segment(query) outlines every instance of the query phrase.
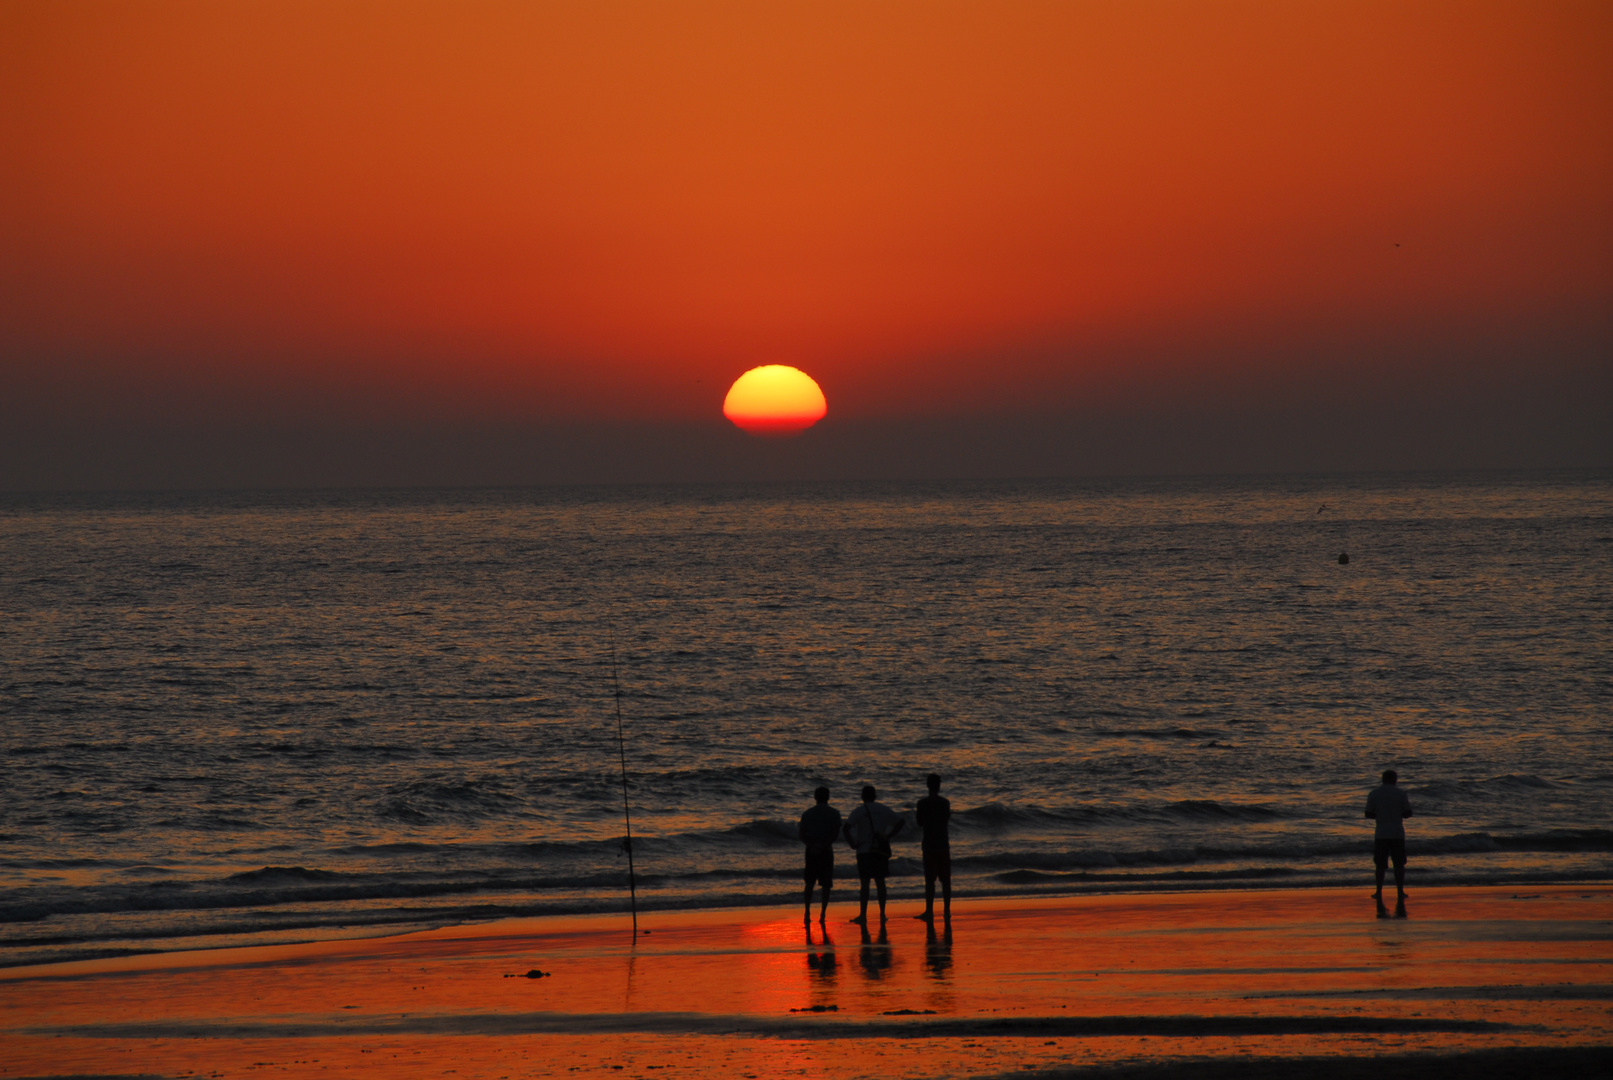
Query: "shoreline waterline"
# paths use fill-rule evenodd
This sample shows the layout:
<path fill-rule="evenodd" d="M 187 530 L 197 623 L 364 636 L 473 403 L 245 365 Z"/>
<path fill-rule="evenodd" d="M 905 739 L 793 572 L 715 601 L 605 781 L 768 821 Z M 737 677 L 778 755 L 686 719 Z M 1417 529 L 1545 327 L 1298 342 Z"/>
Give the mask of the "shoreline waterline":
<path fill-rule="evenodd" d="M 108 959 L 216 950 L 323 944 L 402 937 L 420 933 L 503 924 L 510 921 L 631 918 L 632 907 L 627 898 L 597 896 L 576 907 L 510 904 L 427 913 L 386 912 L 373 921 L 350 921 L 340 911 L 302 921 L 287 916 L 280 926 L 241 932 L 147 934 L 141 937 L 111 937 L 102 944 L 79 938 L 30 942 L 25 948 L 31 953 L 60 949 L 61 957 L 27 955 L 14 947 L 9 954 L 0 954 L 0 973 L 16 968 L 40 968 Z M 1265 880 L 1149 882 L 1131 887 L 1117 887 L 1111 882 L 1097 882 L 1085 888 L 1066 882 L 1035 888 L 1019 887 L 999 890 L 953 889 L 953 901 L 959 905 L 1033 904 L 1081 899 L 1240 893 L 1333 892 L 1352 893 L 1358 887 L 1333 880 L 1295 881 L 1284 876 Z M 715 916 L 802 909 L 802 893 L 789 896 L 716 898 L 706 897 L 673 902 L 651 897 L 640 900 L 636 908 L 641 919 Z M 1436 882 L 1409 880 L 1407 890 L 1420 893 L 1429 889 L 1560 889 L 1613 887 L 1613 876 L 1599 873 L 1573 880 L 1475 875 L 1468 879 L 1445 877 Z M 892 877 L 888 895 L 891 908 L 923 905 L 922 879 Z M 851 878 L 835 888 L 830 911 L 855 911 L 860 884 Z M 1360 876 L 1359 889 L 1364 896 L 1372 888 L 1370 872 Z M 814 895 L 813 912 L 819 911 L 821 889 Z"/>

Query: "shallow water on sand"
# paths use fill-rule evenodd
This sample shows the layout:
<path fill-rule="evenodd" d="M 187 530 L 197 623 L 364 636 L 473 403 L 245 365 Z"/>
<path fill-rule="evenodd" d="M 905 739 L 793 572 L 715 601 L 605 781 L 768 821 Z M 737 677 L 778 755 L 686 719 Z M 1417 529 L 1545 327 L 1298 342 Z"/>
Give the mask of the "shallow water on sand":
<path fill-rule="evenodd" d="M 208 937 L 608 907 L 626 902 L 610 643 L 617 649 L 641 902 L 658 906 L 752 902 L 797 894 L 795 819 L 822 782 L 847 811 L 864 781 L 908 811 L 935 769 L 953 802 L 955 884 L 963 892 L 1359 881 L 1371 839 L 1359 806 L 1379 769 L 1398 767 L 1418 813 L 1410 828 L 1413 881 L 1572 880 L 1613 874 L 1613 772 L 1604 752 L 1613 722 L 1613 477 L 1578 475 L 653 488 L 178 496 L 12 497 L 0 506 L 0 758 L 0 949 L 9 960 L 143 947 L 155 936 Z M 896 884 L 914 885 L 916 837 L 897 839 Z"/>

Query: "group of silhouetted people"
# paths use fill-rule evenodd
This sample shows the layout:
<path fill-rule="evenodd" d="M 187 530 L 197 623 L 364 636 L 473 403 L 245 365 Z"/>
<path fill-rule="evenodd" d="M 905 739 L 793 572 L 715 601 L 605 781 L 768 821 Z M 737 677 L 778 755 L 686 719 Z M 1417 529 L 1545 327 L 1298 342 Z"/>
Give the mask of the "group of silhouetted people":
<path fill-rule="evenodd" d="M 859 916 L 851 921 L 867 925 L 870 884 L 876 885 L 880 919 L 886 920 L 887 879 L 892 839 L 905 828 L 905 819 L 878 801 L 875 787 L 867 784 L 862 790 L 862 802 L 843 822 L 840 812 L 829 804 L 830 790 L 821 786 L 814 792 L 816 803 L 801 816 L 797 837 L 806 845 L 804 919 L 810 921 L 814 887 L 823 887 L 819 922 L 825 922 L 834 876 L 834 847 L 842 836 L 855 853 L 861 889 Z M 942 884 L 943 918 L 950 919 L 951 876 L 948 825 L 950 818 L 950 802 L 939 794 L 941 776 L 933 773 L 927 777 L 928 795 L 917 802 L 915 815 L 923 836 L 921 842 L 926 892 L 926 908 L 917 918 L 933 920 L 936 881 Z"/>
<path fill-rule="evenodd" d="M 844 821 L 839 811 L 829 804 L 830 789 L 820 786 L 814 793 L 816 803 L 801 816 L 797 836 L 805 845 L 804 921 L 810 922 L 814 888 L 822 886 L 819 923 L 825 923 L 834 877 L 834 849 L 842 836 L 855 852 L 860 886 L 860 913 L 852 922 L 867 925 L 870 883 L 876 885 L 880 919 L 885 922 L 891 841 L 905 827 L 905 819 L 879 802 L 874 785 L 862 787 L 862 802 Z M 1382 784 L 1369 793 L 1364 817 L 1375 820 L 1374 859 L 1376 886 L 1373 896 L 1381 916 L 1387 913 L 1382 894 L 1386 870 L 1392 861 L 1397 891 L 1397 914 L 1404 917 L 1406 857 L 1404 819 L 1414 815 L 1408 797 L 1398 786 L 1398 775 L 1393 769 L 1382 772 Z M 916 802 L 915 816 L 920 829 L 925 883 L 925 909 L 918 919 L 933 920 L 936 881 L 942 885 L 943 919 L 950 920 L 951 874 L 948 826 L 951 814 L 949 801 L 940 795 L 941 777 L 933 772 L 926 777 L 929 794 Z"/>

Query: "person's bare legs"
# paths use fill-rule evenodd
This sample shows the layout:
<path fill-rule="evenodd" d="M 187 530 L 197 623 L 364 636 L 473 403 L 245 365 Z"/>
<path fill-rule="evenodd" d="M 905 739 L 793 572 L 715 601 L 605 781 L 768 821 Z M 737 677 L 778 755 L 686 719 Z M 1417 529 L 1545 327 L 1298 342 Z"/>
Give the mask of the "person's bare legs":
<path fill-rule="evenodd" d="M 950 919 L 950 875 L 940 878 L 941 882 L 943 897 L 943 919 L 949 921 Z"/>
<path fill-rule="evenodd" d="M 1403 903 L 1407 895 L 1405 889 L 1405 866 L 1403 862 L 1397 863 L 1394 867 L 1394 875 L 1397 891 L 1397 899 Z M 1382 883 L 1380 870 L 1379 883 L 1380 892 Z"/>
<path fill-rule="evenodd" d="M 885 877 L 876 878 L 878 900 L 881 922 L 885 923 L 886 919 L 887 889 Z M 863 913 L 866 921 L 866 900 L 865 898 Z M 866 885 L 865 887 L 865 896 L 866 898 Z"/>
<path fill-rule="evenodd" d="M 826 917 L 827 907 L 829 906 L 831 889 L 826 885 L 823 890 L 819 922 L 823 925 L 826 921 Z M 808 904 L 808 914 L 810 911 L 810 901 Z"/>
<path fill-rule="evenodd" d="M 860 898 L 860 915 L 850 921 L 854 923 L 861 923 L 866 927 L 870 880 L 864 877 L 861 881 Z"/>
<path fill-rule="evenodd" d="M 814 884 L 809 880 L 805 888 L 805 903 L 804 922 L 810 922 L 810 917 L 813 895 Z M 827 896 L 827 889 L 824 894 Z"/>
<path fill-rule="evenodd" d="M 927 921 L 933 921 L 933 910 L 935 886 L 935 877 L 927 874 L 925 880 L 925 897 L 926 905 L 923 913 L 913 916 L 917 919 Z"/>
<path fill-rule="evenodd" d="M 1387 855 L 1383 860 L 1379 861 L 1375 855 L 1375 879 L 1376 887 L 1372 897 L 1375 903 L 1378 918 L 1387 918 L 1389 914 L 1388 910 L 1383 901 L 1383 887 L 1388 861 Z"/>

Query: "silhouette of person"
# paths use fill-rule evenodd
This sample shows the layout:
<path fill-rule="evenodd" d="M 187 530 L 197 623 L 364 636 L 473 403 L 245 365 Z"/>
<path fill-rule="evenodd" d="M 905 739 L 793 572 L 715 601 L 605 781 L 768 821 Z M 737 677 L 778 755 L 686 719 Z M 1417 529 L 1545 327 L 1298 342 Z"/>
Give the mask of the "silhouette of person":
<path fill-rule="evenodd" d="M 1393 859 L 1398 904 L 1403 906 L 1407 895 L 1404 887 L 1406 857 L 1404 819 L 1413 816 L 1413 811 L 1408 797 L 1398 786 L 1398 775 L 1393 769 L 1382 772 L 1382 784 L 1369 793 L 1363 817 L 1375 820 L 1374 860 L 1376 887 L 1373 897 L 1381 909 L 1383 905 L 1382 891 L 1387 864 Z"/>
<path fill-rule="evenodd" d="M 936 880 L 940 880 L 942 886 L 944 919 L 950 920 L 950 860 L 948 826 L 950 815 L 950 802 L 939 794 L 942 777 L 932 772 L 926 780 L 930 795 L 920 799 L 916 805 L 916 820 L 922 831 L 921 847 L 925 882 L 925 911 L 915 918 L 932 921 Z"/>
<path fill-rule="evenodd" d="M 886 919 L 887 888 L 886 879 L 890 854 L 890 840 L 904 827 L 904 821 L 887 807 L 876 801 L 877 791 L 871 784 L 862 789 L 862 803 L 848 815 L 844 830 L 846 839 L 856 852 L 861 887 L 859 916 L 850 921 L 866 926 L 870 879 L 876 883 L 881 923 Z"/>
<path fill-rule="evenodd" d="M 798 827 L 798 837 L 805 845 L 805 905 L 804 922 L 810 923 L 810 917 L 814 886 L 822 883 L 822 905 L 820 911 L 820 923 L 824 922 L 833 884 L 834 864 L 834 845 L 842 833 L 842 818 L 838 810 L 828 804 L 830 793 L 828 787 L 820 786 L 814 792 L 815 804 L 802 814 Z"/>

